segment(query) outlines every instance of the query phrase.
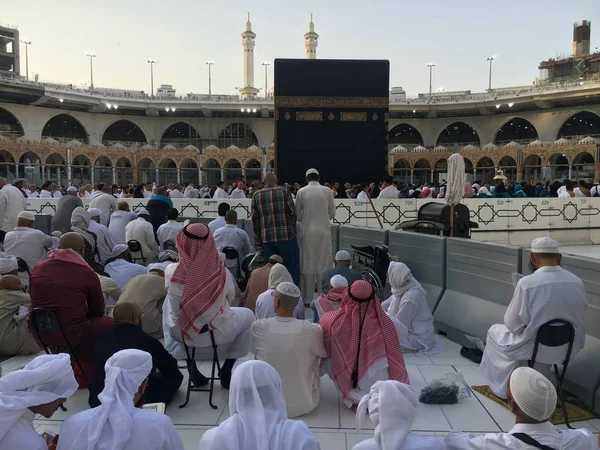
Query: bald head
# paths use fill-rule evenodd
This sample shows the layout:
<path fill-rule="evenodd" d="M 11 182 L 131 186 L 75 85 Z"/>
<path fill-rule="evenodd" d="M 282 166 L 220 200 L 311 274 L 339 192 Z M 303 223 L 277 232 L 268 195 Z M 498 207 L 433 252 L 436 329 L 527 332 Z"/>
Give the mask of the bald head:
<path fill-rule="evenodd" d="M 277 177 L 275 173 L 274 172 L 270 172 L 265 175 L 264 180 L 265 184 L 277 184 Z"/>
<path fill-rule="evenodd" d="M 0 289 L 11 291 L 21 291 L 21 281 L 19 277 L 14 275 L 4 275 L 0 280 Z"/>
<path fill-rule="evenodd" d="M 137 304 L 129 302 L 118 302 L 113 310 L 113 316 L 116 324 L 130 324 L 141 325 L 141 315 L 142 313 L 140 308 Z"/>
<path fill-rule="evenodd" d="M 59 242 L 59 249 L 71 249 L 78 253 L 82 254 L 85 243 L 83 238 L 80 234 L 73 232 L 69 232 L 62 235 Z"/>

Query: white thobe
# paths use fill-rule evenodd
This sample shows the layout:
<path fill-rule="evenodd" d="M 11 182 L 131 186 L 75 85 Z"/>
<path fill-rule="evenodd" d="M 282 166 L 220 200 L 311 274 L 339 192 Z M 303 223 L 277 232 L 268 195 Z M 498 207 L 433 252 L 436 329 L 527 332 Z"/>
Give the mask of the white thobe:
<path fill-rule="evenodd" d="M 198 197 L 202 199 L 203 198 L 210 198 L 210 188 L 206 187 L 202 187 L 204 188 L 199 189 L 198 193 Z"/>
<path fill-rule="evenodd" d="M 38 192 L 34 190 L 33 192 L 27 192 L 28 198 L 39 198 L 39 194 Z"/>
<path fill-rule="evenodd" d="M 39 261 L 46 259 L 47 251 L 53 248 L 54 244 L 52 237 L 45 234 L 41 231 L 33 228 L 19 226 L 6 234 L 4 242 L 4 249 L 6 253 L 23 259 L 27 263 L 30 272 Z"/>
<path fill-rule="evenodd" d="M 209 230 L 213 233 L 214 236 L 214 232 L 218 229 L 224 227 L 226 224 L 225 218 L 224 216 L 220 216 L 208 223 Z"/>
<path fill-rule="evenodd" d="M 147 273 L 147 268 L 144 266 L 130 262 L 120 258 L 106 265 L 104 269 L 113 281 L 114 280 L 121 289 L 133 278 L 137 275 Z"/>
<path fill-rule="evenodd" d="M 357 200 L 368 200 L 369 197 L 368 196 L 366 192 L 362 191 L 357 195 Z"/>
<path fill-rule="evenodd" d="M 229 199 L 245 199 L 246 197 L 244 190 L 237 188 L 235 188 L 230 195 Z"/>
<path fill-rule="evenodd" d="M 90 220 L 90 224 L 88 230 L 96 234 L 96 244 L 98 249 L 100 261 L 103 265 L 112 255 L 112 250 L 115 245 L 113 238 L 107 227 L 99 223 L 94 220 Z"/>
<path fill-rule="evenodd" d="M 48 450 L 48 446 L 40 435 L 36 432 L 33 423 L 35 414 L 28 409 L 27 409 L 18 420 L 7 432 L 0 440 L 0 450 Z"/>
<path fill-rule="evenodd" d="M 574 198 L 575 196 L 572 197 L 569 193 L 569 191 L 565 190 L 565 191 L 558 194 L 558 198 Z"/>
<path fill-rule="evenodd" d="M 144 189 L 143 194 L 144 199 L 149 199 L 153 196 L 153 192 Z"/>
<path fill-rule="evenodd" d="M 85 196 L 85 198 L 91 198 L 92 196 L 92 192 L 86 190 L 84 194 Z"/>
<path fill-rule="evenodd" d="M 253 250 L 249 237 L 245 230 L 243 230 L 232 224 L 226 224 L 225 226 L 220 228 L 213 233 L 213 235 L 217 249 L 222 252 L 224 248 L 229 247 L 233 248 L 238 252 L 238 256 L 237 260 L 233 259 L 225 259 L 225 266 L 237 277 L 237 273 L 238 267 L 247 255 L 251 253 Z"/>
<path fill-rule="evenodd" d="M 135 408 L 131 418 L 132 422 L 131 436 L 123 448 L 123 450 L 153 449 L 159 450 L 184 450 L 182 441 L 172 421 L 167 415 L 154 411 Z M 91 417 L 96 408 L 82 411 L 66 419 L 61 427 L 58 449 L 79 450 L 86 450 L 87 447 L 80 447 L 79 443 L 85 442 L 87 445 L 88 425 Z M 106 426 L 95 449 L 102 450 L 111 449 L 111 430 Z"/>
<path fill-rule="evenodd" d="M 132 212 L 128 211 L 116 211 L 111 215 L 110 222 L 108 228 L 110 232 L 115 243 L 126 243 L 126 238 L 125 229 L 127 224 L 137 218 L 136 214 Z"/>
<path fill-rule="evenodd" d="M 117 202 L 114 196 L 110 194 L 105 193 L 101 193 L 101 194 L 94 196 L 91 200 L 89 204 L 89 208 L 96 208 L 101 210 L 100 223 L 105 226 L 108 226 L 111 215 L 113 212 L 117 211 Z"/>
<path fill-rule="evenodd" d="M 309 301 L 313 301 L 315 289 L 320 293 L 320 283 L 323 273 L 331 267 L 331 250 L 332 246 L 331 233 L 331 220 L 335 218 L 335 207 L 333 194 L 330 189 L 316 181 L 312 181 L 298 191 L 295 203 L 296 207 L 298 236 L 300 252 L 300 288 L 302 297 Z"/>
<path fill-rule="evenodd" d="M 574 190 L 575 197 L 582 198 L 588 197 L 581 191 L 582 190 L 578 187 L 575 187 Z"/>
<path fill-rule="evenodd" d="M 59 199 L 63 197 L 62 193 L 57 189 L 52 194 L 52 198 Z"/>
<path fill-rule="evenodd" d="M 547 421 L 539 424 L 517 424 L 507 433 L 493 433 L 476 436 L 470 434 L 453 431 L 449 432 L 444 441 L 448 450 L 503 450 L 530 449 L 534 448 L 511 435 L 517 433 L 524 433 L 536 440 L 541 444 L 555 449 L 568 450 L 595 450 L 599 449 L 597 437 L 586 429 L 566 430 L 560 430 Z"/>
<path fill-rule="evenodd" d="M 151 223 L 140 217 L 127 224 L 125 229 L 126 235 L 126 241 L 133 240 L 137 240 L 141 246 L 144 258 L 146 258 L 146 263 L 151 263 L 155 261 L 160 251 L 155 239 L 153 227 Z"/>
<path fill-rule="evenodd" d="M 40 192 L 39 198 L 50 199 L 48 198 L 53 198 L 52 194 L 50 191 L 42 189 Z"/>
<path fill-rule="evenodd" d="M 276 316 L 274 304 L 274 299 L 275 289 L 268 289 L 268 290 L 259 295 L 256 301 L 255 312 L 257 320 L 271 318 Z M 297 305 L 294 311 L 294 317 L 301 320 L 305 320 L 305 309 L 302 297 L 300 297 Z"/>
<path fill-rule="evenodd" d="M 119 286 L 112 278 L 97 274 L 100 281 L 101 289 L 104 297 L 105 305 L 113 305 L 117 302 L 120 297 L 121 293 L 121 289 Z"/>
<path fill-rule="evenodd" d="M 18 219 L 17 215 L 26 209 L 26 199 L 19 189 L 9 184 L 5 184 L 0 191 L 0 230 L 7 232 L 12 231 L 17 225 Z"/>
<path fill-rule="evenodd" d="M 398 190 L 397 189 L 394 185 L 389 185 L 381 190 L 379 194 L 378 199 L 397 199 L 399 194 Z"/>
<path fill-rule="evenodd" d="M 493 325 L 488 331 L 485 350 L 480 368 L 482 375 L 486 378 L 493 393 L 502 398 L 506 398 L 506 389 L 512 371 L 522 365 L 532 356 L 536 335 L 540 326 L 553 319 L 562 319 L 571 323 L 575 330 L 575 337 L 571 359 L 585 346 L 585 316 L 588 303 L 583 283 L 577 276 L 559 266 L 546 266 L 519 280 L 512 299 L 506 311 L 503 324 Z M 563 347 L 558 347 L 556 351 L 557 357 L 556 363 L 562 362 L 558 356 L 565 355 Z M 542 361 L 538 359 L 540 363 L 551 363 L 548 361 Z"/>
<path fill-rule="evenodd" d="M 164 242 L 169 240 L 175 243 L 177 234 L 182 228 L 181 224 L 174 220 L 169 220 L 160 226 L 157 231 L 157 234 L 161 250 L 164 249 Z"/>
<path fill-rule="evenodd" d="M 307 321 L 284 317 L 275 317 L 270 319 L 258 320 L 252 325 L 253 343 L 253 351 L 258 359 L 266 362 L 276 369 L 282 380 L 282 387 L 285 399 L 288 417 L 293 418 L 310 412 L 318 406 L 320 395 L 320 377 L 319 368 L 320 358 L 328 357 L 323 341 L 323 333 L 321 327 Z"/>
<path fill-rule="evenodd" d="M 172 198 L 184 198 L 184 194 L 180 191 L 177 189 L 175 189 L 169 193 L 169 197 Z"/>
<path fill-rule="evenodd" d="M 213 199 L 226 199 L 229 197 L 226 191 L 219 187 L 215 190 L 214 196 L 213 194 Z"/>

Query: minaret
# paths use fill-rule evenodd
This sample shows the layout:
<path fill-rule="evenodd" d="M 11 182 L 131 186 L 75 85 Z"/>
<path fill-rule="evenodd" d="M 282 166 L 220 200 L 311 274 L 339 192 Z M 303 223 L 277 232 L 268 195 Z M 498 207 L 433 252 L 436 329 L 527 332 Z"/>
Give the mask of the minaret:
<path fill-rule="evenodd" d="M 319 35 L 315 32 L 314 27 L 313 19 L 313 15 L 311 12 L 310 17 L 309 30 L 304 36 L 306 52 L 306 59 L 316 59 L 316 50 L 318 45 L 318 41 Z"/>
<path fill-rule="evenodd" d="M 250 13 L 249 11 L 246 26 L 246 30 L 241 34 L 244 53 L 244 85 L 238 90 L 243 98 L 253 98 L 258 94 L 259 90 L 254 87 L 254 51 L 256 34 L 251 30 Z"/>

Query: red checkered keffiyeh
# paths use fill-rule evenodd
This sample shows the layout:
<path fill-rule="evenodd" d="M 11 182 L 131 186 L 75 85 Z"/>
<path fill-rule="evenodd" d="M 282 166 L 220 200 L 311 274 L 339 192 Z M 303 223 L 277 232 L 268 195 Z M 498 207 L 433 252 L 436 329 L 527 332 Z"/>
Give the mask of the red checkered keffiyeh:
<path fill-rule="evenodd" d="M 345 292 L 339 309 L 324 314 L 319 323 L 324 331 L 324 343 L 331 360 L 334 382 L 341 394 L 344 401 L 348 401 L 348 394 L 353 387 L 352 374 L 355 368 L 359 341 L 360 320 L 364 317 L 358 367 L 358 387 L 361 388 L 361 382 L 368 373 L 370 367 L 387 358 L 389 379 L 409 384 L 408 377 L 396 329 L 392 321 L 383 310 L 378 299 L 374 298 L 367 303 L 358 303 L 350 297 L 349 292 L 357 299 L 367 299 L 372 293 L 372 286 L 366 281 L 360 280 L 353 283 L 349 289 Z"/>
<path fill-rule="evenodd" d="M 183 285 L 183 292 L 179 306 L 181 331 L 184 339 L 192 341 L 204 325 L 208 324 L 212 327 L 211 323 L 217 315 L 222 312 L 222 306 L 215 303 L 223 291 L 226 280 L 226 270 L 220 258 L 212 235 L 206 224 L 196 223 L 189 225 L 178 232 L 176 239 L 176 245 L 179 255 L 179 264 L 173 275 L 172 283 L 178 283 Z M 186 236 L 186 232 L 200 238 L 196 239 Z"/>

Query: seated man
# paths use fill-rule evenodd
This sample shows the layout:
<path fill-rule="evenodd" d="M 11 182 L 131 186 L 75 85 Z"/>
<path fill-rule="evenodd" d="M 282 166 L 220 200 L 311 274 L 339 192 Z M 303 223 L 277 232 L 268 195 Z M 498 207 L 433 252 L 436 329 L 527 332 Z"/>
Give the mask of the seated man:
<path fill-rule="evenodd" d="M 583 282 L 577 276 L 560 267 L 561 258 L 558 243 L 551 238 L 543 237 L 532 241 L 530 263 L 536 269 L 534 273 L 519 280 L 512 299 L 506 311 L 503 324 L 493 325 L 488 331 L 485 349 L 480 368 L 482 374 L 488 382 L 491 390 L 498 397 L 505 398 L 508 381 L 513 370 L 522 365 L 527 365 L 527 360 L 531 358 L 538 329 L 552 319 L 563 319 L 572 324 L 575 330 L 575 336 L 571 359 L 583 348 L 585 341 L 585 316 L 588 303 Z"/>
<path fill-rule="evenodd" d="M 583 428 L 571 430 L 561 430 L 552 425 L 548 420 L 555 411 L 557 400 L 556 390 L 550 381 L 537 371 L 528 367 L 522 367 L 514 370 L 511 375 L 506 394 L 512 412 L 516 415 L 515 426 L 507 433 L 493 433 L 476 436 L 451 430 L 444 440 L 448 450 L 467 450 L 504 449 L 509 450 L 530 448 L 576 450 L 598 450 L 600 440 L 589 431 Z"/>
<path fill-rule="evenodd" d="M 46 258 L 47 253 L 55 244 L 52 237 L 45 234 L 41 231 L 34 228 L 35 214 L 30 211 L 21 211 L 17 217 L 17 226 L 14 230 L 7 232 L 4 241 L 4 249 L 6 254 L 15 256 L 24 260 L 27 264 L 30 272 L 38 262 Z"/>
<path fill-rule="evenodd" d="M 144 318 L 143 325 L 143 331 L 148 334 L 156 338 L 163 338 L 162 319 L 162 315 L 163 303 L 166 296 L 164 273 L 167 264 L 154 263 L 148 266 L 148 274 L 143 274 L 137 275 L 128 282 L 123 289 L 118 304 L 122 302 L 128 302 L 136 304 L 141 310 Z"/>
<path fill-rule="evenodd" d="M 361 273 L 350 268 L 352 261 L 349 252 L 345 250 L 341 250 L 336 253 L 334 261 L 334 267 L 324 272 L 321 283 L 323 293 L 326 295 L 330 287 L 330 280 L 335 275 L 341 275 L 347 280 L 349 287 L 354 282 L 362 279 Z"/>
<path fill-rule="evenodd" d="M 293 282 L 292 277 L 284 265 L 277 263 L 271 269 L 269 273 L 268 284 L 268 289 L 259 296 L 256 303 L 256 319 L 263 319 L 275 317 L 275 312 L 274 301 L 277 294 L 277 289 L 280 284 L 286 282 Z M 305 318 L 305 310 L 302 298 L 298 299 L 294 314 L 295 318 L 302 320 Z"/>
<path fill-rule="evenodd" d="M 159 253 L 159 249 L 155 239 L 153 227 L 149 220 L 150 220 L 149 212 L 145 209 L 143 209 L 138 212 L 138 218 L 128 223 L 125 228 L 126 236 L 126 241 L 135 240 L 140 243 L 144 258 L 146 258 L 146 263 L 151 263 L 155 261 Z"/>
<path fill-rule="evenodd" d="M 137 218 L 136 214 L 130 211 L 129 203 L 125 201 L 120 201 L 118 204 L 118 210 L 111 214 L 108 228 L 115 243 L 126 243 L 126 238 L 125 229 L 128 223 Z"/>
<path fill-rule="evenodd" d="M 39 352 L 40 348 L 29 332 L 27 322 L 30 303 L 30 297 L 21 288 L 21 280 L 16 275 L 4 275 L 0 280 L 0 356 L 7 357 L 19 355 L 25 355 Z"/>
<path fill-rule="evenodd" d="M 144 351 L 133 349 L 118 351 L 106 361 L 105 368 L 107 382 L 99 397 L 100 403 L 98 407 L 80 412 L 66 419 L 61 428 L 58 449 L 75 450 L 100 449 L 111 449 L 134 450 L 142 449 L 153 450 L 166 449 L 183 450 L 183 444 L 170 417 L 162 413 L 135 407 L 140 403 L 148 384 L 148 378 L 153 367 L 152 356 Z"/>
<path fill-rule="evenodd" d="M 0 448 L 8 450 L 38 450 L 51 448 L 35 430 L 33 421 L 36 413 L 48 419 L 78 388 L 71 365 L 71 360 L 69 354 L 57 354 L 55 355 L 41 355 L 32 360 L 21 370 L 16 370 L 9 373 L 0 378 Z"/>
<path fill-rule="evenodd" d="M 282 380 L 282 385 L 288 416 L 293 418 L 310 412 L 318 406 L 320 395 L 320 381 L 319 366 L 320 358 L 328 357 L 324 347 L 322 330 L 319 326 L 303 320 L 294 319 L 294 311 L 297 306 L 300 295 L 300 289 L 290 282 L 283 282 L 277 288 L 277 293 L 274 300 L 276 317 L 256 321 L 252 326 L 253 342 L 253 350 L 257 359 L 267 362 L 277 370 Z M 289 360 L 293 357 L 293 363 Z"/>
<path fill-rule="evenodd" d="M 327 293 L 322 294 L 311 303 L 311 308 L 313 311 L 313 323 L 318 323 L 320 317 L 324 315 L 326 312 L 333 311 L 339 308 L 345 291 L 348 287 L 348 282 L 342 275 L 334 275 L 329 282 L 330 288 Z"/>
<path fill-rule="evenodd" d="M 182 225 L 177 222 L 179 215 L 177 208 L 169 208 L 166 213 L 168 221 L 160 226 L 157 231 L 157 235 L 159 242 L 161 250 L 165 250 L 164 245 L 165 241 L 170 241 L 175 245 L 176 236 L 178 232 L 182 229 Z"/>
<path fill-rule="evenodd" d="M 137 275 L 146 274 L 148 269 L 145 266 L 131 262 L 132 257 L 128 247 L 126 244 L 118 244 L 113 248 L 112 257 L 108 259 L 104 269 L 109 276 L 123 289 L 128 282 Z"/>
<path fill-rule="evenodd" d="M 73 344 L 79 346 L 79 359 L 84 363 L 90 363 L 94 342 L 114 326 L 114 322 L 112 318 L 104 316 L 105 307 L 99 279 L 96 274 L 83 259 L 84 239 L 77 233 L 69 232 L 60 237 L 60 248 L 49 252 L 48 259 L 37 264 L 32 273 L 30 285 L 31 308 L 45 308 L 51 310 L 57 315 L 67 339 Z M 53 335 L 41 336 L 45 342 L 54 346 L 63 345 L 63 338 Z"/>
<path fill-rule="evenodd" d="M 348 407 L 354 409 L 377 381 L 394 380 L 408 384 L 408 377 L 401 349 L 397 330 L 392 320 L 383 310 L 373 288 L 366 280 L 355 281 L 346 291 L 339 309 L 323 314 L 319 323 L 323 330 L 325 348 L 330 357 L 321 363 L 321 373 L 328 373 L 336 386 L 342 401 Z"/>
<path fill-rule="evenodd" d="M 231 209 L 230 204 L 223 202 L 218 205 L 218 217 L 210 222 L 209 222 L 208 226 L 212 234 L 218 229 L 226 225 L 225 216 L 227 212 Z"/>
<path fill-rule="evenodd" d="M 121 289 L 117 283 L 110 277 L 97 274 L 100 281 L 101 287 L 105 302 L 105 306 L 113 305 L 119 300 L 121 293 Z"/>
<path fill-rule="evenodd" d="M 256 301 L 259 295 L 268 289 L 268 279 L 271 268 L 278 263 L 283 264 L 283 259 L 278 255 L 271 255 L 266 265 L 255 269 L 250 272 L 250 276 L 244 293 L 242 297 L 242 306 L 255 311 Z"/>
<path fill-rule="evenodd" d="M 219 252 L 223 252 L 224 249 L 228 247 L 236 250 L 238 255 L 236 259 L 226 259 L 225 265 L 232 274 L 236 277 L 238 276 L 238 267 L 241 267 L 242 262 L 248 254 L 252 253 L 253 249 L 248 235 L 245 230 L 237 227 L 237 214 L 235 210 L 228 210 L 225 216 L 226 225 L 213 232 L 215 243 Z"/>
<path fill-rule="evenodd" d="M 97 341 L 94 350 L 93 360 L 94 364 L 94 374 L 89 391 L 89 403 L 92 408 L 100 405 L 98 396 L 105 386 L 105 377 L 104 368 L 107 360 L 119 351 L 127 349 L 138 349 L 149 353 L 152 357 L 153 370 L 148 378 L 148 385 L 143 398 L 144 403 L 153 403 L 160 402 L 169 404 L 180 387 L 184 377 L 179 370 L 176 359 L 172 357 L 158 340 L 150 336 L 143 331 L 143 325 L 142 312 L 137 304 L 126 302 L 119 302 L 112 311 L 116 326 Z"/>
<path fill-rule="evenodd" d="M 112 249 L 114 248 L 115 244 L 107 227 L 100 223 L 102 212 L 99 208 L 89 208 L 88 211 L 91 220 L 89 225 L 88 230 L 96 235 L 96 243 L 101 264 L 104 264 L 111 257 Z"/>

